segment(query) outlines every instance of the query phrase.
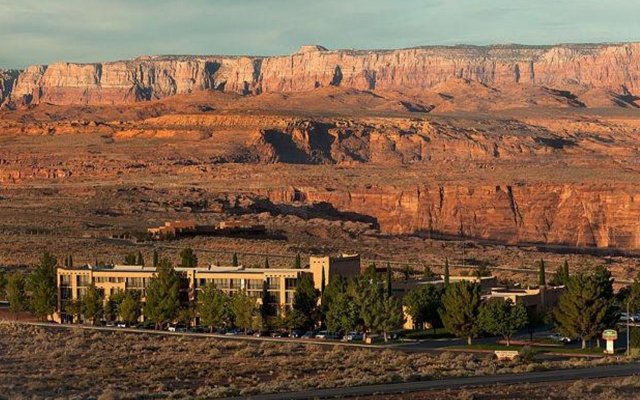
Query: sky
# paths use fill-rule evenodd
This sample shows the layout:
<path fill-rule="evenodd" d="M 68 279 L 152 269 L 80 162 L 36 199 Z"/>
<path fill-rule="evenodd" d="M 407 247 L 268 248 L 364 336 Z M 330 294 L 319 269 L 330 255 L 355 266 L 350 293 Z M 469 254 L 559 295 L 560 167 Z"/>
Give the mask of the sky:
<path fill-rule="evenodd" d="M 58 61 L 91 62 L 131 58 L 141 55 L 172 54 L 210 54 L 265 55 L 291 54 L 304 44 L 319 44 L 329 48 L 383 49 L 432 45 L 516 43 L 527 44 L 640 41 L 640 0 L 264 0 L 0 0 L 0 68 L 22 68 L 30 64 L 47 64 Z"/>

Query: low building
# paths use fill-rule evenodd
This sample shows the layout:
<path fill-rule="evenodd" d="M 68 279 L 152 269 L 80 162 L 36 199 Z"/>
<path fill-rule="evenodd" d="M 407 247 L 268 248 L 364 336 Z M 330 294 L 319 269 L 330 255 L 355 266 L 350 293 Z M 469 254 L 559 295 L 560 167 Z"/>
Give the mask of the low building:
<path fill-rule="evenodd" d="M 496 298 L 509 299 L 514 303 L 519 302 L 523 304 L 528 311 L 540 312 L 544 312 L 554 308 L 558 303 L 560 297 L 565 291 L 565 286 L 547 286 L 535 288 L 495 288 L 489 293 L 482 297 L 486 300 Z"/>
<path fill-rule="evenodd" d="M 183 221 L 179 220 L 177 221 L 171 221 L 165 222 L 165 224 L 161 226 L 147 229 L 147 232 L 155 238 L 160 238 L 175 237 L 184 232 L 191 231 L 195 231 L 196 225 L 194 220 L 187 220 Z"/>
<path fill-rule="evenodd" d="M 181 275 L 184 280 L 183 286 L 187 296 L 192 300 L 197 297 L 198 291 L 207 286 L 213 285 L 225 293 L 231 295 L 243 290 L 251 297 L 261 299 L 264 282 L 277 308 L 285 310 L 291 306 L 298 281 L 306 273 L 312 277 L 315 287 L 320 289 L 324 272 L 326 285 L 334 277 L 339 275 L 348 278 L 357 276 L 360 268 L 358 255 L 336 257 L 311 257 L 309 268 L 289 268 L 285 269 L 271 268 L 248 268 L 241 266 L 214 266 L 190 268 L 175 268 Z M 57 269 L 58 311 L 54 318 L 61 323 L 67 321 L 66 306 L 69 301 L 81 298 L 92 284 L 103 293 L 106 301 L 118 291 L 134 290 L 141 292 L 143 301 L 148 286 L 156 271 L 155 267 L 121 265 L 99 266 L 87 266 Z"/>

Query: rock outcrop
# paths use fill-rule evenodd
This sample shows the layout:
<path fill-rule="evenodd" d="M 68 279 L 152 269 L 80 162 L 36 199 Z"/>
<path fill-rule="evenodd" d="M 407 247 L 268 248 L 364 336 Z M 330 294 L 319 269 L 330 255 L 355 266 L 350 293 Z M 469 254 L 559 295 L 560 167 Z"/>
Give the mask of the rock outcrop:
<path fill-rule="evenodd" d="M 295 92 L 311 90 L 318 87 L 337 86 L 372 91 L 382 90 L 411 91 L 428 89 L 452 79 L 465 79 L 493 87 L 509 85 L 536 85 L 557 89 L 568 89 L 578 87 L 604 89 L 625 95 L 640 91 L 640 43 L 539 46 L 510 45 L 479 47 L 475 46 L 427 47 L 382 51 L 328 50 L 321 46 L 303 46 L 297 53 L 287 56 L 259 57 L 194 56 L 172 56 L 142 57 L 134 60 L 88 64 L 59 63 L 46 66 L 31 66 L 22 71 L 13 85 L 4 84 L 0 100 L 6 102 L 9 91 L 11 101 L 18 104 L 114 104 L 155 99 L 207 89 L 244 94 L 256 94 L 266 92 Z M 9 80 L 0 77 L 0 85 Z"/>
<path fill-rule="evenodd" d="M 445 236 L 487 240 L 513 244 L 526 243 L 537 243 L 585 247 L 612 248 L 635 250 L 640 249 L 640 232 L 636 224 L 640 217 L 640 203 L 636 200 L 640 194 L 638 186 L 608 185 L 523 184 L 514 186 L 500 185 L 419 184 L 413 187 L 377 186 L 354 188 L 348 190 L 311 187 L 301 187 L 284 190 L 271 190 L 264 193 L 274 203 L 290 203 L 294 201 L 309 203 L 327 202 L 338 210 L 373 217 L 378 221 L 381 231 L 396 234 L 410 234 L 419 232 L 432 237 Z"/>
<path fill-rule="evenodd" d="M 13 85 L 19 74 L 19 71 L 13 70 L 0 70 L 0 105 L 2 105 L 5 100 L 9 98 L 13 88 Z"/>

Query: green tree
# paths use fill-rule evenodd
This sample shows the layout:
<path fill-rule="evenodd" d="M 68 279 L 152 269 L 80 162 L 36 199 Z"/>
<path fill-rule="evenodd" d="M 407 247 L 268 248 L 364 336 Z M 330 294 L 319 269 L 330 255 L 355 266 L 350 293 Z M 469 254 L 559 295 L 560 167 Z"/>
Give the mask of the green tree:
<path fill-rule="evenodd" d="M 6 288 L 6 298 L 9 303 L 9 308 L 12 313 L 16 314 L 27 309 L 27 299 L 25 289 L 25 279 L 23 274 L 19 273 L 10 273 L 7 279 Z"/>
<path fill-rule="evenodd" d="M 190 327 L 195 316 L 195 310 L 191 304 L 187 304 L 179 309 L 176 318 L 179 323 L 185 325 L 186 327 Z"/>
<path fill-rule="evenodd" d="M 7 276 L 4 271 L 0 271 L 0 299 L 5 299 L 6 297 L 6 287 L 8 280 Z"/>
<path fill-rule="evenodd" d="M 265 269 L 269 269 L 270 267 L 269 261 L 268 257 L 265 257 L 264 267 Z"/>
<path fill-rule="evenodd" d="M 155 269 L 159 264 L 159 256 L 158 251 L 154 249 L 152 259 L 152 265 Z"/>
<path fill-rule="evenodd" d="M 238 267 L 239 265 L 237 253 L 234 252 L 232 258 L 232 266 L 234 267 Z"/>
<path fill-rule="evenodd" d="M 445 289 L 449 287 L 450 283 L 450 274 L 449 267 L 448 258 L 445 259 L 444 270 L 444 274 L 443 272 L 444 278 L 444 285 Z"/>
<path fill-rule="evenodd" d="M 198 263 L 198 260 L 196 255 L 192 248 L 188 247 L 181 251 L 179 255 L 180 255 L 181 262 L 180 266 L 183 268 L 196 268 Z"/>
<path fill-rule="evenodd" d="M 84 317 L 90 321 L 92 325 L 96 325 L 97 321 L 101 319 L 103 314 L 104 306 L 103 300 L 103 296 L 102 292 L 95 287 L 92 283 L 87 289 L 86 293 L 82 298 L 82 305 L 83 313 Z"/>
<path fill-rule="evenodd" d="M 413 268 L 406 264 L 402 266 L 402 273 L 405 281 L 409 280 L 414 273 L 414 272 Z"/>
<path fill-rule="evenodd" d="M 315 287 L 311 275 L 307 274 L 303 274 L 297 282 L 292 305 L 292 311 L 296 316 L 303 317 L 302 323 L 296 328 L 311 329 L 315 325 L 318 315 L 317 308 L 319 292 Z"/>
<path fill-rule="evenodd" d="M 386 272 L 386 280 L 385 278 L 386 292 L 387 296 L 392 296 L 393 292 L 392 291 L 392 272 L 391 268 L 390 263 L 387 263 Z"/>
<path fill-rule="evenodd" d="M 145 263 L 143 255 L 141 251 L 138 251 L 137 255 L 136 264 L 136 265 L 143 266 L 145 265 Z"/>
<path fill-rule="evenodd" d="M 103 314 L 106 321 L 114 321 L 118 319 L 119 312 L 119 308 L 125 296 L 125 292 L 121 290 L 118 290 L 110 296 L 108 300 L 105 301 L 104 306 L 104 310 Z"/>
<path fill-rule="evenodd" d="M 71 299 L 66 303 L 65 310 L 67 314 L 71 316 L 72 320 L 71 322 L 80 322 L 80 319 L 83 314 L 83 304 L 82 299 Z"/>
<path fill-rule="evenodd" d="M 324 292 L 326 287 L 325 270 L 323 265 L 321 272 L 321 287 L 320 291 L 321 295 L 325 293 Z"/>
<path fill-rule="evenodd" d="M 354 291 L 354 280 L 347 282 L 342 276 L 335 276 L 326 287 L 321 300 L 322 319 L 326 324 L 327 329 L 334 332 L 340 332 L 344 333 L 355 330 L 361 325 L 360 321 L 359 310 L 353 295 Z"/>
<path fill-rule="evenodd" d="M 377 300 L 375 307 L 377 318 L 375 318 L 373 327 L 376 331 L 384 333 L 383 334 L 384 341 L 387 342 L 389 337 L 389 333 L 395 330 L 401 329 L 405 320 L 401 304 L 399 300 L 392 296 L 385 296 Z"/>
<path fill-rule="evenodd" d="M 560 286 L 565 285 L 569 277 L 569 268 L 568 261 L 564 260 L 563 264 L 560 266 L 558 268 L 554 274 L 550 282 L 551 286 Z"/>
<path fill-rule="evenodd" d="M 200 317 L 201 323 L 209 327 L 212 333 L 216 327 L 220 327 L 228 324 L 231 318 L 230 299 L 225 293 L 217 289 L 212 285 L 208 285 L 200 292 L 198 296 L 197 311 Z"/>
<path fill-rule="evenodd" d="M 124 265 L 136 265 L 136 255 L 133 253 L 129 253 L 125 255 L 124 260 Z"/>
<path fill-rule="evenodd" d="M 294 264 L 294 268 L 298 269 L 302 268 L 301 256 L 300 253 L 297 253 L 295 259 Z"/>
<path fill-rule="evenodd" d="M 568 280 L 565 293 L 560 297 L 559 302 L 553 313 L 558 331 L 569 337 L 579 337 L 582 342 L 582 349 L 586 348 L 587 342 L 597 336 L 602 330 L 607 328 L 610 315 L 616 311 L 613 299 L 606 298 L 606 289 L 596 274 L 587 275 L 582 272 L 573 276 Z"/>
<path fill-rule="evenodd" d="M 118 308 L 118 313 L 123 322 L 130 325 L 135 323 L 139 320 L 141 313 L 142 307 L 140 297 L 140 293 L 137 291 L 127 291 L 124 295 L 120 304 Z"/>
<path fill-rule="evenodd" d="M 27 279 L 26 283 L 26 287 L 29 297 L 30 308 L 37 317 L 42 320 L 46 320 L 48 316 L 54 312 L 57 305 L 56 270 L 57 260 L 50 253 L 46 252 L 42 256 L 40 263 Z"/>
<path fill-rule="evenodd" d="M 481 306 L 478 319 L 480 327 L 483 331 L 495 335 L 501 335 L 506 341 L 507 346 L 510 346 L 511 339 L 515 333 L 527 323 L 527 314 L 526 309 L 521 302 L 512 303 L 510 299 L 505 300 L 498 298 L 491 299 Z"/>
<path fill-rule="evenodd" d="M 264 280 L 262 288 L 260 310 L 260 314 L 262 321 L 262 327 L 267 326 L 268 324 L 268 319 L 275 314 L 274 305 L 274 301 L 273 296 L 269 293 L 268 288 L 268 284 L 266 280 Z"/>
<path fill-rule="evenodd" d="M 436 326 L 440 326 L 442 322 L 438 311 L 442 306 L 442 301 L 443 291 L 440 287 L 429 284 L 421 285 L 410 291 L 404 298 L 404 302 L 407 308 L 407 311 L 416 326 L 423 328 L 425 322 L 428 322 L 435 331 Z"/>
<path fill-rule="evenodd" d="M 231 301 L 231 308 L 234 319 L 234 325 L 246 331 L 245 332 L 253 326 L 254 319 L 256 308 L 256 303 L 254 299 L 248 296 L 246 292 L 242 290 L 232 296 Z"/>
<path fill-rule="evenodd" d="M 636 311 L 640 310 L 640 272 L 638 272 L 633 282 L 630 286 L 628 295 L 627 300 L 625 300 L 629 302 L 630 309 Z"/>
<path fill-rule="evenodd" d="M 432 270 L 430 266 L 425 266 L 424 269 L 422 276 L 422 280 L 425 281 L 433 281 L 436 276 L 434 272 Z"/>
<path fill-rule="evenodd" d="M 442 299 L 443 304 L 440 313 L 445 328 L 450 332 L 460 337 L 466 337 L 468 345 L 472 343 L 472 339 L 479 333 L 478 315 L 480 304 L 480 290 L 479 285 L 466 281 L 462 281 L 451 285 L 446 289 Z"/>
<path fill-rule="evenodd" d="M 543 259 L 540 259 L 539 266 L 539 282 L 538 282 L 540 286 L 546 286 L 546 277 L 545 264 Z"/>
<path fill-rule="evenodd" d="M 180 277 L 168 259 L 162 258 L 159 262 L 156 273 L 150 280 L 147 290 L 146 302 L 143 311 L 146 318 L 154 323 L 157 329 L 160 329 L 163 325 L 172 321 L 176 318 L 181 303 L 180 298 Z"/>

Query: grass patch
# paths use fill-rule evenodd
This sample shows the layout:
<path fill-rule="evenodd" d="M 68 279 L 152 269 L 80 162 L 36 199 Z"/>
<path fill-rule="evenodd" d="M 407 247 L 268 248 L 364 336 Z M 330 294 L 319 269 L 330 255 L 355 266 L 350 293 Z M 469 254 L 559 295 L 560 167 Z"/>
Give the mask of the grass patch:
<path fill-rule="evenodd" d="M 408 330 L 404 332 L 405 337 L 409 339 L 414 339 L 418 340 L 423 339 L 435 339 L 452 338 L 456 337 L 453 335 L 444 328 L 435 328 L 437 329 L 419 330 Z"/>

